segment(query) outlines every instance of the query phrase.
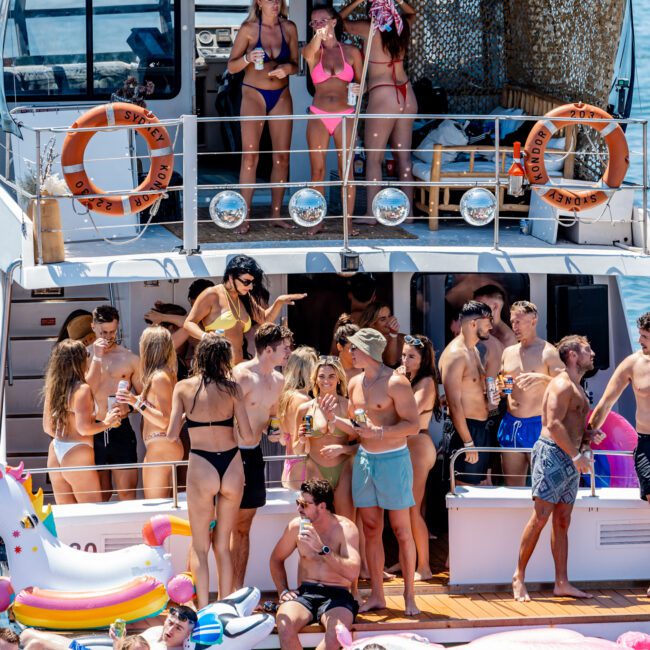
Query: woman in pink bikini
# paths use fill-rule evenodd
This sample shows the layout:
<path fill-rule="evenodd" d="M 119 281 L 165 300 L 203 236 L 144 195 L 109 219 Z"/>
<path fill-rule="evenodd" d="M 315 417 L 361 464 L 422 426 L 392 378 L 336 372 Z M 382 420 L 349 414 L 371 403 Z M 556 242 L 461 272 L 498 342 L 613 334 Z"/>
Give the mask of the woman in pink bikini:
<path fill-rule="evenodd" d="M 390 31 L 379 31 L 372 40 L 368 70 L 368 82 L 369 96 L 366 114 L 397 114 L 416 115 L 418 110 L 416 98 L 404 68 L 404 59 L 407 53 L 411 37 L 411 27 L 416 17 L 416 11 L 404 0 L 395 0 L 402 10 L 403 28 L 399 36 L 394 25 Z M 395 160 L 399 181 L 413 182 L 411 166 L 411 147 L 413 119 L 367 118 L 365 122 L 366 181 L 382 181 L 381 167 L 386 148 L 389 143 Z M 370 20 L 346 20 L 363 0 L 353 0 L 340 13 L 347 33 L 369 40 Z M 371 215 L 372 200 L 379 190 L 380 186 L 368 186 L 367 214 Z M 413 196 L 413 187 L 402 188 L 408 196 L 412 212 Z M 357 220 L 362 223 L 375 223 L 374 219 Z"/>
<path fill-rule="evenodd" d="M 312 182 L 321 182 L 325 179 L 326 159 L 330 137 L 333 137 L 338 154 L 340 178 L 343 178 L 342 159 L 342 149 L 350 147 L 351 128 L 347 129 L 345 145 L 342 139 L 342 118 L 336 114 L 352 114 L 356 110 L 348 104 L 348 87 L 351 83 L 358 96 L 358 84 L 362 69 L 362 59 L 360 51 L 354 46 L 341 43 L 343 23 L 338 13 L 330 6 L 322 6 L 312 10 L 310 25 L 314 31 L 313 39 L 303 48 L 303 55 L 309 66 L 315 90 L 310 112 L 321 118 L 309 120 L 307 128 L 307 140 L 310 151 L 311 177 Z M 354 205 L 355 187 L 349 186 L 347 196 L 350 214 Z M 316 233 L 321 227 L 317 227 L 312 230 Z"/>

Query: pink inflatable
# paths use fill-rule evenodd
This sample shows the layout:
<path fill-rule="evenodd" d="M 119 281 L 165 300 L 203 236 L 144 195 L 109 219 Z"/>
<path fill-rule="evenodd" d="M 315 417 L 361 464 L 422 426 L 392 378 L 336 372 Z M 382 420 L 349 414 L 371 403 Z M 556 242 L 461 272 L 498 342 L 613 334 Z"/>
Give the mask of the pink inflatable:
<path fill-rule="evenodd" d="M 607 434 L 601 443 L 592 445 L 593 449 L 600 450 L 633 451 L 637 443 L 637 433 L 632 425 L 620 415 L 611 411 L 602 427 L 602 431 Z M 638 481 L 632 456 L 605 456 L 609 467 L 609 487 L 638 487 Z M 600 473 L 597 465 L 596 472 Z"/>

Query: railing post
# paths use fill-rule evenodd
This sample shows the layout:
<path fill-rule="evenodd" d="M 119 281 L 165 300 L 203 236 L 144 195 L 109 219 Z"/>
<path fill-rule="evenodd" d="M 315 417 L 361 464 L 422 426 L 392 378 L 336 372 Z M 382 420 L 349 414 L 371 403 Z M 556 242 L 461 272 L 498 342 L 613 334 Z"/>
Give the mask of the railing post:
<path fill-rule="evenodd" d="M 341 167 L 343 175 L 341 189 L 343 221 L 343 246 L 344 250 L 348 250 L 349 239 L 348 218 L 349 207 L 348 204 L 348 181 L 347 177 L 348 171 L 347 159 L 348 155 L 347 136 L 347 120 L 345 114 L 342 120 L 342 140 L 341 163 Z"/>
<path fill-rule="evenodd" d="M 172 483 L 173 509 L 179 509 L 178 494 L 178 489 L 177 464 L 173 462 L 172 469 Z"/>
<path fill-rule="evenodd" d="M 647 158 L 648 154 L 648 136 L 647 132 L 648 122 L 644 121 L 642 125 L 643 133 L 643 220 L 642 224 L 643 250 L 644 255 L 650 255 L 650 250 L 648 238 L 648 232 L 649 228 L 648 221 L 648 162 Z"/>
<path fill-rule="evenodd" d="M 495 188 L 496 212 L 494 222 L 494 235 L 493 248 L 498 251 L 499 248 L 499 222 L 500 200 L 500 129 L 500 121 L 497 115 L 495 122 Z"/>
<path fill-rule="evenodd" d="M 42 216 L 41 211 L 41 132 L 37 129 L 35 132 L 35 145 L 36 149 L 35 156 L 36 196 L 36 202 L 34 214 L 35 223 L 33 224 L 36 229 L 37 245 L 37 265 L 43 265 L 41 221 Z"/>
<path fill-rule="evenodd" d="M 595 467 L 595 463 L 592 455 L 592 460 L 590 464 L 590 468 L 589 472 L 590 478 L 590 497 L 596 497 L 596 482 Z"/>
<path fill-rule="evenodd" d="M 183 245 L 180 253 L 191 255 L 199 252 L 198 237 L 198 194 L 197 190 L 198 178 L 197 126 L 197 115 L 184 115 L 181 117 L 183 132 L 183 155 L 182 159 L 183 181 Z"/>

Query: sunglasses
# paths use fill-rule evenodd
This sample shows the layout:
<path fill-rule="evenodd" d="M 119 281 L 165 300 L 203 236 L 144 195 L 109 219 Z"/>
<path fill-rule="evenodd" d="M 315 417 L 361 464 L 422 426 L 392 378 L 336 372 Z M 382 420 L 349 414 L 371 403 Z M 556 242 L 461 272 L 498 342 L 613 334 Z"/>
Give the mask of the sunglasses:
<path fill-rule="evenodd" d="M 179 611 L 176 607 L 171 607 L 169 610 L 169 615 L 175 616 L 180 622 L 190 622 L 196 624 L 197 620 L 198 620 L 197 616 L 193 611 L 191 614 L 189 613 Z"/>
<path fill-rule="evenodd" d="M 424 347 L 424 344 L 422 340 L 418 338 L 414 337 L 410 335 L 406 335 L 404 338 L 404 342 L 409 345 L 416 347 Z"/>
<path fill-rule="evenodd" d="M 329 355 L 323 355 L 319 356 L 319 363 L 328 364 L 332 364 L 337 363 L 339 362 L 339 358 L 337 356 Z"/>
<path fill-rule="evenodd" d="M 247 287 L 250 286 L 255 283 L 255 279 L 251 280 L 247 279 L 242 279 L 238 277 L 236 280 L 239 281 L 242 285 Z"/>
<path fill-rule="evenodd" d="M 306 507 L 311 505 L 315 505 L 316 504 L 312 502 L 308 502 L 302 499 L 298 498 L 296 498 L 296 505 L 299 507 L 306 508 Z"/>
<path fill-rule="evenodd" d="M 350 346 L 350 351 L 356 351 L 358 349 L 356 345 L 352 344 Z"/>

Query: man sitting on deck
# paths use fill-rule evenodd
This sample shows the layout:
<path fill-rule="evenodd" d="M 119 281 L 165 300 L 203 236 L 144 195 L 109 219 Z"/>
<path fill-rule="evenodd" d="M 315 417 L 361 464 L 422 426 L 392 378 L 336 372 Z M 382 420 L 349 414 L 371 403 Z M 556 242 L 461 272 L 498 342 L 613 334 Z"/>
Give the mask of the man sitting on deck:
<path fill-rule="evenodd" d="M 0 650 L 19 650 L 19 638 L 17 634 L 10 629 L 5 627 L 0 627 Z"/>
<path fill-rule="evenodd" d="M 353 622 L 359 607 L 350 590 L 352 585 L 358 578 L 360 569 L 359 534 L 355 524 L 346 518 L 334 514 L 334 494 L 330 483 L 322 479 L 310 479 L 302 484 L 297 502 L 299 517 L 294 518 L 287 526 L 283 535 L 272 552 L 270 563 L 271 574 L 280 598 L 276 621 L 282 650 L 298 650 L 302 648 L 298 635 L 303 628 L 311 623 L 320 622 L 325 629 L 325 635 L 316 650 L 333 650 L 339 648 L 335 627 L 339 622 L 349 628 Z M 298 574 L 303 581 L 297 590 L 289 589 L 284 562 L 297 548 L 299 553 L 299 563 Z"/>

